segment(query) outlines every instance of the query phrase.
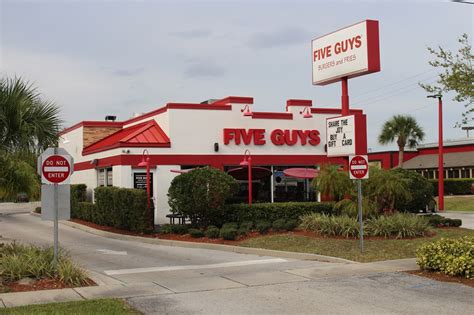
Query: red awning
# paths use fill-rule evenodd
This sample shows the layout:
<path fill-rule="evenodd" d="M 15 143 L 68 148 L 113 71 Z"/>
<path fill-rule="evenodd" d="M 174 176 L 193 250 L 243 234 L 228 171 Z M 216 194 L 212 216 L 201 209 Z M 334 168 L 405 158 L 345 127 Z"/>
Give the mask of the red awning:
<path fill-rule="evenodd" d="M 248 168 L 246 167 L 240 167 L 238 168 L 230 169 L 227 173 L 233 177 L 238 180 L 248 180 Z M 260 167 L 252 167 L 252 180 L 256 180 L 264 178 L 271 176 L 271 170 L 266 168 Z"/>
<path fill-rule="evenodd" d="M 290 168 L 285 170 L 282 172 L 286 175 L 285 176 L 303 179 L 312 179 L 318 176 L 319 172 L 320 171 L 312 168 Z"/>

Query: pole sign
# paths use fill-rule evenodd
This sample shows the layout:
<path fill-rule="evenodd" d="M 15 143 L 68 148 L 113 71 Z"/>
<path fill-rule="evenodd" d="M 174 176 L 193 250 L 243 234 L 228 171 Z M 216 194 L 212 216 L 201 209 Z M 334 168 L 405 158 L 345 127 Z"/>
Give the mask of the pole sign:
<path fill-rule="evenodd" d="M 368 179 L 369 175 L 369 172 L 368 159 L 367 155 L 352 155 L 354 156 L 349 156 L 349 169 L 350 179 Z"/>
<path fill-rule="evenodd" d="M 343 116 L 331 118 L 327 119 L 326 127 L 327 153 L 328 157 L 345 156 L 354 155 L 356 152 L 355 125 L 355 118 L 353 114 L 349 116 Z"/>
<path fill-rule="evenodd" d="M 72 169 L 71 166 L 71 156 L 67 155 L 45 155 L 43 160 L 41 169 L 42 179 L 42 184 L 69 184 L 69 181 Z"/>
<path fill-rule="evenodd" d="M 379 38 L 379 32 L 378 21 L 374 20 L 366 20 L 356 24 L 317 38 L 312 41 L 312 77 L 313 85 L 324 85 L 336 82 L 345 77 L 350 78 L 380 71 Z"/>

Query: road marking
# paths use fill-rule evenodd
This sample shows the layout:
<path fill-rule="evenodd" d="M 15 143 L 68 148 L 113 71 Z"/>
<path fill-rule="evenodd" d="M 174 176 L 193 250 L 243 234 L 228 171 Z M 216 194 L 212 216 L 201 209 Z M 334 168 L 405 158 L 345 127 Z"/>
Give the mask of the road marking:
<path fill-rule="evenodd" d="M 125 251 L 116 251 L 105 249 L 97 249 L 96 251 L 100 252 L 104 254 L 113 255 L 127 255 L 127 252 Z"/>
<path fill-rule="evenodd" d="M 152 272 L 170 271 L 187 270 L 191 270 L 208 269 L 217 268 L 232 267 L 254 265 L 264 264 L 275 263 L 287 262 L 287 260 L 279 258 L 273 259 L 251 260 L 245 261 L 241 261 L 221 263 L 214 264 L 200 265 L 191 265 L 177 266 L 159 267 L 137 268 L 131 269 L 109 270 L 103 271 L 107 275 L 117 275 L 132 274 Z"/>

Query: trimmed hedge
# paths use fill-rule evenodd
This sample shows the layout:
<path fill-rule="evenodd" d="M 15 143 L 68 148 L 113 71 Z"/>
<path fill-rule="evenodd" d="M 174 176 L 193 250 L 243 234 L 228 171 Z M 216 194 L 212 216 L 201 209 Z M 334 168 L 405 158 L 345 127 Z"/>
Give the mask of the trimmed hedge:
<path fill-rule="evenodd" d="M 421 269 L 431 271 L 438 271 L 451 276 L 461 276 L 467 278 L 474 278 L 474 236 L 466 236 L 460 239 L 442 239 L 436 242 L 426 244 L 417 250 L 417 263 Z"/>
<path fill-rule="evenodd" d="M 99 187 L 95 189 L 95 204 L 85 202 L 86 196 L 85 192 L 86 190 L 86 185 L 71 185 L 71 217 L 91 222 L 99 225 L 110 226 L 121 229 L 139 232 L 144 232 L 150 228 L 152 224 L 152 214 L 147 208 L 147 196 L 144 190 L 113 187 Z"/>
<path fill-rule="evenodd" d="M 444 179 L 444 193 L 447 195 L 466 195 L 473 194 L 474 179 Z M 436 197 L 438 194 L 438 180 L 430 180 L 433 186 L 435 195 Z"/>
<path fill-rule="evenodd" d="M 265 221 L 273 222 L 279 219 L 282 219 L 286 221 L 299 219 L 299 217 L 307 213 L 315 213 L 334 214 L 334 202 L 288 202 L 284 203 L 256 203 L 251 205 L 245 204 L 231 204 L 225 205 L 225 209 L 223 221 L 220 223 L 229 222 L 243 222 L 248 221 L 252 222 Z"/>
<path fill-rule="evenodd" d="M 434 227 L 459 227 L 463 224 L 461 219 L 454 219 L 446 218 L 440 215 L 436 214 L 433 215 L 425 216 L 428 220 L 429 224 Z"/>

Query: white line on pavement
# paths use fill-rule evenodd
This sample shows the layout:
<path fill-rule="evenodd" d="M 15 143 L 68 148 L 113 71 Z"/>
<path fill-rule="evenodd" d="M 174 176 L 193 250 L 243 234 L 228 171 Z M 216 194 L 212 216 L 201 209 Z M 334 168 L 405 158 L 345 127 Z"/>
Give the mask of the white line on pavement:
<path fill-rule="evenodd" d="M 109 270 L 103 271 L 107 275 L 115 275 L 132 274 L 152 272 L 170 271 L 185 270 L 190 270 L 207 269 L 229 267 L 244 266 L 253 265 L 274 263 L 287 262 L 287 260 L 280 258 L 273 259 L 251 260 L 245 261 L 241 261 L 222 263 L 202 265 L 191 265 L 177 266 L 159 267 L 137 268 L 131 269 Z"/>
<path fill-rule="evenodd" d="M 127 252 L 125 251 L 117 251 L 106 249 L 97 249 L 96 251 L 100 252 L 104 254 L 115 255 L 127 255 Z"/>

